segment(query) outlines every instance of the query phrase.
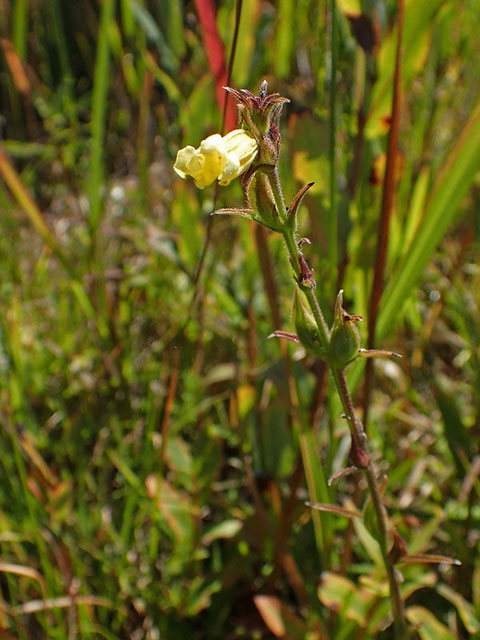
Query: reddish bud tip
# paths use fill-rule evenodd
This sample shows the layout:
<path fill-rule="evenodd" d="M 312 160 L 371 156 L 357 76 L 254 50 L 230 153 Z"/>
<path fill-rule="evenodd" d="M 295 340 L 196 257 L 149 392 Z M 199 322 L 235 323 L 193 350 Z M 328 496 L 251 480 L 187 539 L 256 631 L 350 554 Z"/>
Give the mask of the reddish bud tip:
<path fill-rule="evenodd" d="M 363 469 L 367 468 L 370 462 L 369 454 L 362 449 L 356 437 L 352 435 L 351 447 L 349 457 L 349 461 L 358 468 Z"/>

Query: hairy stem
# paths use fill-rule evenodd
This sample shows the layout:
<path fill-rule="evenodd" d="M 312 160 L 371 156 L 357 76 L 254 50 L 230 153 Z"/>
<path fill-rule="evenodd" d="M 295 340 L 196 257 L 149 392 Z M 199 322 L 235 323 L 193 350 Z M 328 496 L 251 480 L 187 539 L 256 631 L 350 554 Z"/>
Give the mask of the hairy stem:
<path fill-rule="evenodd" d="M 379 533 L 379 542 L 388 578 L 396 636 L 397 640 L 405 640 L 408 636 L 408 632 L 403 601 L 401 595 L 399 583 L 393 562 L 388 554 L 388 533 L 387 514 L 378 483 L 375 469 L 369 454 L 367 436 L 361 421 L 357 418 L 348 388 L 344 371 L 330 366 L 333 377 L 349 426 L 351 434 L 366 455 L 368 463 L 364 471 L 367 480 L 370 496 L 377 520 Z M 303 288 L 305 296 L 315 319 L 321 344 L 327 350 L 330 338 L 330 332 L 317 299 L 312 288 Z M 299 259 L 299 250 L 295 237 L 295 231 L 286 224 L 282 232 L 295 276 L 298 278 L 300 272 Z M 274 196 L 280 218 L 286 222 L 288 215 L 276 167 L 268 179 Z"/>
<path fill-rule="evenodd" d="M 369 460 L 368 465 L 364 471 L 367 479 L 371 499 L 376 516 L 379 529 L 379 541 L 389 582 L 390 596 L 395 624 L 395 629 L 397 640 L 408 638 L 408 633 L 405 616 L 404 603 L 401 595 L 399 583 L 393 562 L 388 555 L 388 534 L 387 515 L 378 483 L 375 468 L 370 458 L 368 447 L 367 436 L 362 423 L 356 416 L 352 400 L 348 388 L 344 370 L 332 369 L 337 390 L 340 396 L 344 410 L 348 420 L 352 434 L 356 437 L 364 452 L 368 454 Z"/>

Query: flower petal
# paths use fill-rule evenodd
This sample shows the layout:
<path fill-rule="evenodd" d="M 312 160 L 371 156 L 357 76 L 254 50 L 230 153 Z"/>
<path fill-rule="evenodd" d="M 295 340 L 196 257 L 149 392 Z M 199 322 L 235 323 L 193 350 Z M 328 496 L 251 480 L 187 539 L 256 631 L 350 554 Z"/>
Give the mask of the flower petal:
<path fill-rule="evenodd" d="M 233 154 L 229 154 L 224 168 L 218 179 L 220 186 L 226 186 L 235 178 L 240 174 L 240 162 L 238 158 Z"/>
<path fill-rule="evenodd" d="M 176 160 L 174 166 L 174 170 L 181 178 L 186 179 L 189 174 L 188 167 L 190 161 L 195 152 L 195 148 L 189 145 L 181 149 L 177 152 Z"/>
<path fill-rule="evenodd" d="M 213 134 L 202 141 L 198 149 L 188 146 L 178 151 L 174 169 L 179 176 L 183 178 L 190 176 L 194 179 L 196 186 L 202 189 L 218 179 L 222 186 L 228 185 L 231 181 L 245 171 L 253 162 L 258 152 L 258 145 L 254 137 L 244 130 L 235 130 L 223 137 L 218 134 Z"/>
<path fill-rule="evenodd" d="M 201 159 L 201 171 L 198 172 L 196 178 L 193 174 L 197 187 L 201 181 L 204 186 L 212 183 L 222 172 L 227 162 L 228 157 L 223 138 L 218 134 L 213 134 L 202 141 L 197 152 L 199 162 Z"/>

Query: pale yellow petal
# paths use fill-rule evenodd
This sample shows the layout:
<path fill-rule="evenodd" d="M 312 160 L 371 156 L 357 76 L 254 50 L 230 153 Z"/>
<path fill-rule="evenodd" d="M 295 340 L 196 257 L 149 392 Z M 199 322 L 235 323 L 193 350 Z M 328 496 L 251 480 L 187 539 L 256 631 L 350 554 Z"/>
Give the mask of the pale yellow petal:
<path fill-rule="evenodd" d="M 241 166 L 252 163 L 258 152 L 258 145 L 254 137 L 248 132 L 244 130 L 238 129 L 230 132 L 224 137 L 225 148 L 229 154 L 234 154 L 239 158 Z"/>
<path fill-rule="evenodd" d="M 258 145 L 254 137 L 248 132 L 244 130 L 235 130 L 224 136 L 225 146 L 230 158 L 233 154 L 238 159 L 239 167 L 238 176 L 242 173 L 250 166 L 257 156 L 258 150 Z"/>
<path fill-rule="evenodd" d="M 188 146 L 178 151 L 174 169 L 181 178 L 190 176 L 194 179 L 196 186 L 202 189 L 218 179 L 220 184 L 224 186 L 228 184 L 247 169 L 254 160 L 258 152 L 258 146 L 253 136 L 244 130 L 237 129 L 223 137 L 218 134 L 213 134 L 202 141 L 198 149 Z"/>
<path fill-rule="evenodd" d="M 222 186 L 226 186 L 235 178 L 240 174 L 240 162 L 238 158 L 233 154 L 229 154 L 228 158 L 223 171 L 218 178 L 219 184 Z"/>
<path fill-rule="evenodd" d="M 189 145 L 181 149 L 177 153 L 176 160 L 174 166 L 174 170 L 181 178 L 186 179 L 190 174 L 188 170 L 188 166 L 191 159 L 195 152 L 195 148 Z"/>
<path fill-rule="evenodd" d="M 198 187 L 200 181 L 205 186 L 217 179 L 222 172 L 227 161 L 227 153 L 223 139 L 219 134 L 214 134 L 202 141 L 194 159 L 201 161 L 201 171 L 194 178 Z"/>

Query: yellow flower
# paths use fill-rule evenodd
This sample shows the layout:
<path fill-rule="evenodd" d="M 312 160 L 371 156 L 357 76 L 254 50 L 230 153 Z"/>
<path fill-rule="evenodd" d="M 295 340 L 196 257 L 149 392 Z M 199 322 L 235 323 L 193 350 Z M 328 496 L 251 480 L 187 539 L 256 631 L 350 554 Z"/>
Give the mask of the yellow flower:
<path fill-rule="evenodd" d="M 253 135 L 243 129 L 235 129 L 223 137 L 218 134 L 213 134 L 201 142 L 200 146 L 197 150 L 192 146 L 187 146 L 178 151 L 174 168 L 175 172 L 183 179 L 192 176 L 197 187 L 202 189 L 218 179 L 220 185 L 225 186 L 248 169 L 257 156 L 258 150 L 258 145 Z"/>

